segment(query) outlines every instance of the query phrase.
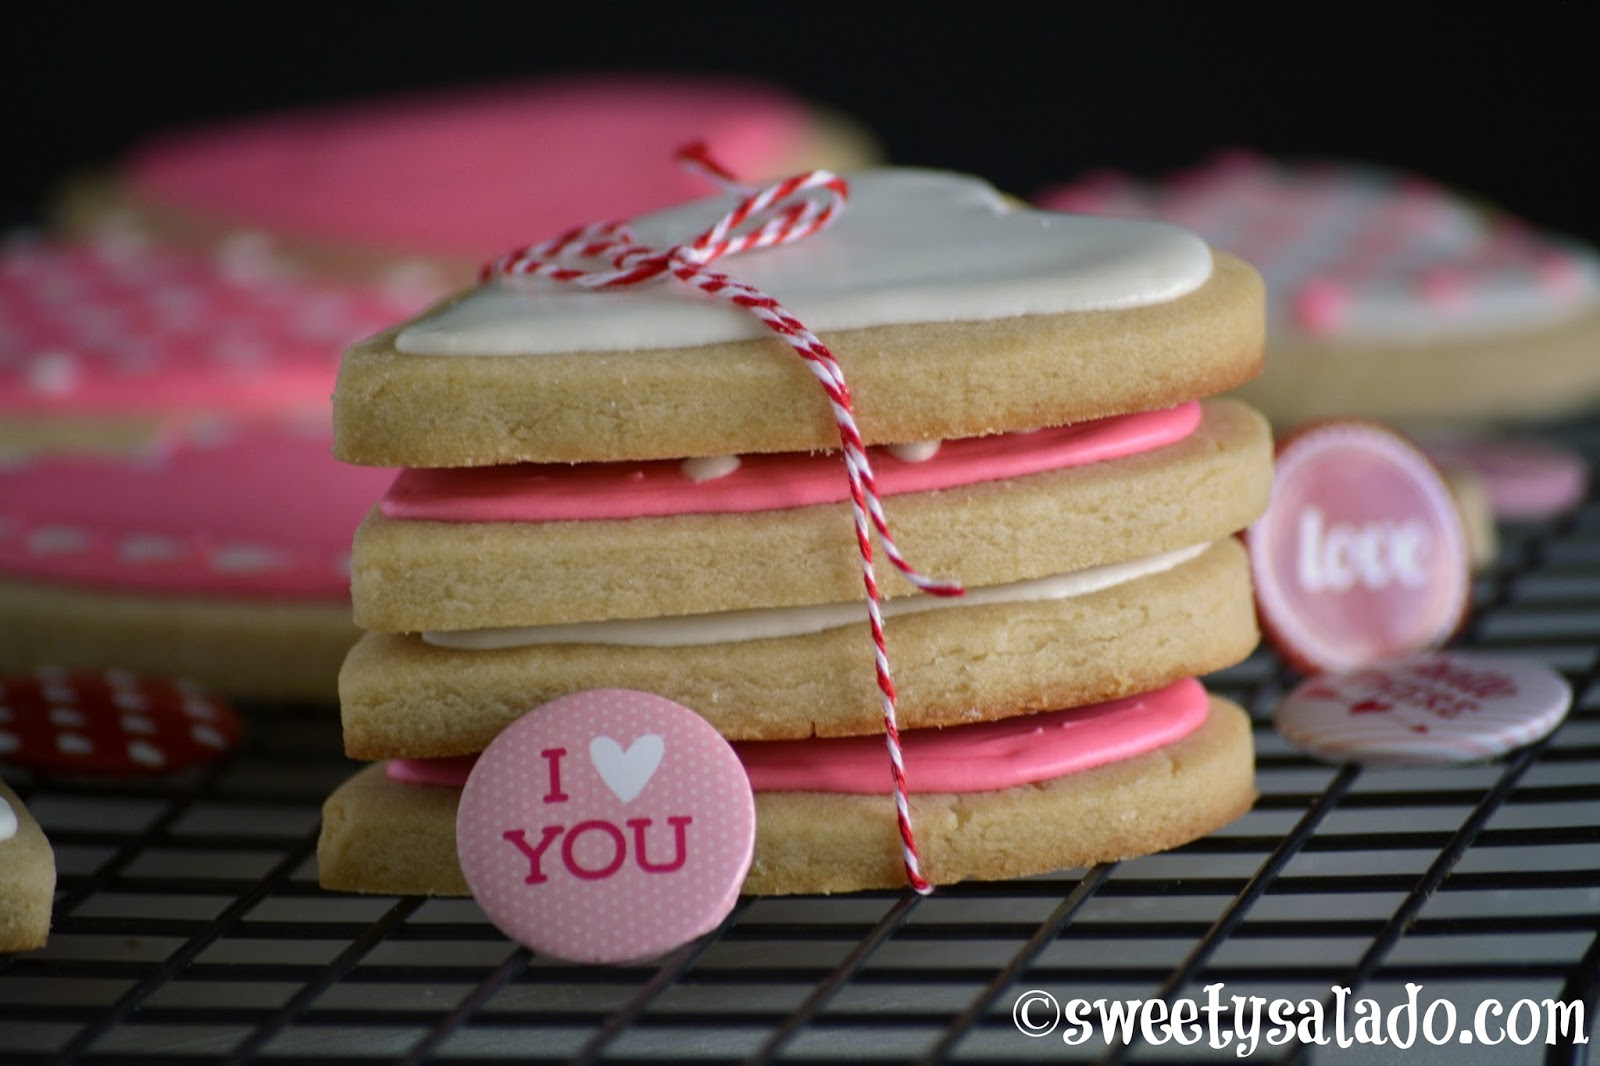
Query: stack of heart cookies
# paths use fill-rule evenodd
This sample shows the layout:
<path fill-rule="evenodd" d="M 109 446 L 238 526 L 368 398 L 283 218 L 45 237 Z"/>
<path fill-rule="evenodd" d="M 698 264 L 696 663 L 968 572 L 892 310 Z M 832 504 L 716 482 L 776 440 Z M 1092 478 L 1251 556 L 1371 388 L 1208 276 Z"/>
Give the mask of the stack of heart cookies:
<path fill-rule="evenodd" d="M 851 412 L 900 553 L 922 573 L 962 585 L 964 596 L 933 596 L 883 566 L 877 580 L 921 872 L 933 883 L 1023 875 L 1167 849 L 1212 831 L 1246 811 L 1254 798 L 1251 734 L 1245 714 L 1192 679 L 1243 659 L 1258 641 L 1246 557 L 1233 536 L 1264 510 L 1272 472 L 1267 424 L 1240 402 L 1212 398 L 1259 371 L 1264 327 L 1262 283 L 1252 269 L 1172 225 L 1026 210 L 977 178 L 892 168 L 852 176 L 848 204 L 828 228 L 792 242 L 724 258 L 716 266 L 773 298 L 820 337 L 837 359 L 846 387 L 825 389 L 805 359 L 752 313 L 669 276 L 608 291 L 503 274 L 345 353 L 335 399 L 337 451 L 347 462 L 406 468 L 356 533 L 351 564 L 355 619 L 366 632 L 347 659 L 339 682 L 346 752 L 371 763 L 327 800 L 319 857 L 325 887 L 383 893 L 466 893 L 455 845 L 457 804 L 473 759 L 518 717 L 554 698 L 592 689 L 643 689 L 692 708 L 733 744 L 755 790 L 756 840 L 744 891 L 761 894 L 846 891 L 904 883 L 883 709 L 841 424 Z M 691 242 L 741 202 L 733 193 L 641 217 L 630 228 L 638 246 L 663 250 Z"/>

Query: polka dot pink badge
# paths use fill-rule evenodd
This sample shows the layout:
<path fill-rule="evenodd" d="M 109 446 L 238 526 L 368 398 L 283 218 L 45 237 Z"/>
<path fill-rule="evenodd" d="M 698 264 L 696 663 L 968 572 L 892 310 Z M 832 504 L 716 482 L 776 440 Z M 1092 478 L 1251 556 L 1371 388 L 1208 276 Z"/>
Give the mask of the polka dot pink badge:
<path fill-rule="evenodd" d="M 483 752 L 464 787 L 457 819 L 457 847 L 462 870 L 477 902 L 498 928 L 533 951 L 581 963 L 617 963 L 653 958 L 715 928 L 731 910 L 751 860 L 755 828 L 754 800 L 743 768 L 728 743 L 697 714 L 660 696 L 624 689 L 584 691 L 552 701 L 518 719 Z"/>

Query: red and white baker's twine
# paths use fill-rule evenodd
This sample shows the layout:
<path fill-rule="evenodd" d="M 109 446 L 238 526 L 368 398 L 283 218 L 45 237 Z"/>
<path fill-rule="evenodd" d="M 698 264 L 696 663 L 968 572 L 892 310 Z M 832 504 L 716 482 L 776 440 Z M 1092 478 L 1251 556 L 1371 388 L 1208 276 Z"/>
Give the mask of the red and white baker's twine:
<path fill-rule="evenodd" d="M 545 279 L 595 289 L 623 288 L 668 275 L 748 311 L 786 340 L 817 377 L 829 400 L 840 435 L 848 478 L 863 577 L 907 882 L 919 893 L 927 894 L 933 887 L 922 875 L 913 832 L 896 711 L 896 692 L 890 669 L 873 560 L 872 529 L 876 529 L 888 559 L 919 589 L 933 595 L 958 596 L 964 591 L 958 583 L 934 580 L 920 573 L 905 560 L 895 543 L 855 419 L 842 368 L 828 348 L 773 298 L 727 274 L 709 268 L 716 259 L 746 251 L 791 243 L 823 230 L 840 215 L 849 197 L 846 180 L 824 170 L 810 171 L 751 192 L 711 159 L 705 145 L 696 143 L 679 150 L 679 161 L 726 190 L 744 197 L 731 211 L 689 242 L 661 250 L 640 246 L 624 223 L 608 222 L 580 227 L 550 241 L 517 249 L 489 262 L 480 274 L 481 281 L 503 276 Z M 602 260 L 611 269 L 593 270 L 574 265 L 573 260 Z"/>

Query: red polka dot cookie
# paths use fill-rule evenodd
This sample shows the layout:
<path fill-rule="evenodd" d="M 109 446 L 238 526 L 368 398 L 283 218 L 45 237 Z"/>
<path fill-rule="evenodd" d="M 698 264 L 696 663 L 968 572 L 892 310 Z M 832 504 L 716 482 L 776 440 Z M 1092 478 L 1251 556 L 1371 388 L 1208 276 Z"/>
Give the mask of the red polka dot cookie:
<path fill-rule="evenodd" d="M 372 287 L 315 281 L 287 274 L 272 262 L 244 257 L 214 259 L 133 240 L 107 239 L 75 243 L 15 241 L 0 249 L 0 446 L 15 449 L 138 445 L 163 428 L 205 421 L 294 417 L 323 422 L 340 349 L 397 316 L 422 306 L 418 298 L 386 293 Z"/>
<path fill-rule="evenodd" d="M 354 638 L 348 607 L 348 537 L 392 476 L 386 471 L 345 466 L 331 459 L 329 439 L 322 431 L 258 425 L 171 438 L 134 454 L 89 456 L 39 455 L 15 457 L 0 465 L 0 675 L 49 664 L 76 669 L 114 667 L 160 676 L 188 677 L 231 695 L 330 700 L 340 659 Z"/>
<path fill-rule="evenodd" d="M 1535 232 L 1511 217 L 1486 211 L 1423 179 L 1369 167 L 1330 163 L 1288 164 L 1236 152 L 1156 184 L 1104 173 L 1043 194 L 1038 202 L 1052 208 L 1114 216 L 1164 219 L 1189 227 L 1257 266 L 1267 281 L 1270 329 L 1267 368 L 1242 393 L 1283 424 L 1313 417 L 1355 414 L 1398 420 L 1449 421 L 1553 416 L 1590 407 L 1600 396 L 1600 259 L 1593 249 L 1562 237 Z"/>
<path fill-rule="evenodd" d="M 531 802 L 471 803 L 474 756 L 575 693 L 626 688 L 683 705 L 734 746 L 755 794 L 756 834 L 743 891 L 764 894 L 843 891 L 1023 875 L 1169 848 L 1236 818 L 1254 798 L 1249 720 L 1192 679 L 1245 657 L 1257 642 L 1247 563 L 1234 535 L 1263 511 L 1272 467 L 1266 422 L 1243 403 L 1209 398 L 1257 372 L 1262 336 L 1261 283 L 1250 268 L 1174 226 L 1027 210 L 976 177 L 887 168 L 836 178 L 808 173 L 753 192 L 741 187 L 565 241 L 510 253 L 480 286 L 347 352 L 336 396 L 338 450 L 346 459 L 407 467 L 354 537 L 351 591 L 362 638 L 340 674 L 346 751 L 372 764 L 328 798 L 318 856 L 323 885 L 352 891 L 462 893 L 479 858 L 499 869 L 495 907 L 516 917 L 592 883 L 597 897 L 624 876 L 647 886 L 685 876 L 706 844 L 691 802 L 650 775 L 633 800 L 611 788 L 619 762 L 671 760 L 673 737 L 642 718 L 609 718 L 598 733 L 552 736 L 535 761 L 519 760 Z M 470 859 L 456 833 L 463 817 L 474 827 Z M 682 846 L 662 827 L 684 816 Z"/>
<path fill-rule="evenodd" d="M 729 78 L 594 74 L 437 91 L 294 111 L 168 134 L 138 147 L 117 171 L 110 191 L 81 192 L 67 211 L 80 225 L 131 224 L 163 239 L 208 247 L 262 247 L 301 265 L 377 278 L 401 289 L 466 283 L 485 259 L 503 250 L 505 233 L 552 233 L 599 218 L 624 218 L 701 192 L 671 161 L 671 151 L 691 140 L 706 139 L 728 165 L 757 177 L 789 172 L 800 165 L 860 166 L 876 156 L 869 139 L 853 125 L 762 83 Z"/>

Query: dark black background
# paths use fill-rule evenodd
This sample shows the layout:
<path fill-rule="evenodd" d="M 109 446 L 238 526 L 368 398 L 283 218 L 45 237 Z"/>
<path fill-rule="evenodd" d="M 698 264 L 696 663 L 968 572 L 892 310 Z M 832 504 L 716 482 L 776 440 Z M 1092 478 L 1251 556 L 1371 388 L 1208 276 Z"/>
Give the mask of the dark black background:
<path fill-rule="evenodd" d="M 39 209 L 64 174 L 109 163 L 146 133 L 194 122 L 389 91 L 591 69 L 717 71 L 760 76 L 856 117 L 879 136 L 893 161 L 974 170 L 1021 196 L 1099 165 L 1152 174 L 1197 161 L 1216 147 L 1242 145 L 1280 154 L 1360 158 L 1416 169 L 1550 226 L 1600 240 L 1594 155 L 1597 43 L 1581 5 L 1457 4 L 1084 4 L 842 5 L 523 3 L 437 5 L 260 3 L 157 6 L 130 4 L 13 4 L 0 29 L 10 157 L 0 169 L 0 202 L 13 214 Z"/>

